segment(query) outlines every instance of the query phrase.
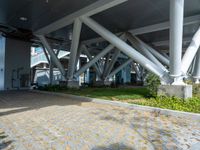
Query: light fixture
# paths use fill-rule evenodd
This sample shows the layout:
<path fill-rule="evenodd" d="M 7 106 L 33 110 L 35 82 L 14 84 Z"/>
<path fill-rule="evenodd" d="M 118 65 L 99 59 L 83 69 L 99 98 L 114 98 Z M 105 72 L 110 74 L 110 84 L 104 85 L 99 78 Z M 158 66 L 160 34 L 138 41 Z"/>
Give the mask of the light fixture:
<path fill-rule="evenodd" d="M 20 17 L 19 19 L 22 21 L 26 21 L 29 20 L 25 17 Z"/>

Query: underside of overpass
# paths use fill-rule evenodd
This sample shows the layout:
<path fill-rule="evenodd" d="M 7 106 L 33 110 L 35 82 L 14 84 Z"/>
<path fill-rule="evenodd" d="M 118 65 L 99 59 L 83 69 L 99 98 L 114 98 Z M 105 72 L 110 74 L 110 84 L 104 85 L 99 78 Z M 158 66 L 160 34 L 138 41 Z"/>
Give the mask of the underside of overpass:
<path fill-rule="evenodd" d="M 34 79 L 35 72 L 41 71 L 49 71 L 49 83 L 52 84 L 54 73 L 57 72 L 60 76 L 58 80 L 67 83 L 69 87 L 78 87 L 80 78 L 83 74 L 89 76 L 89 69 L 95 73 L 95 80 L 108 85 L 116 76 L 121 70 L 126 70 L 126 74 L 130 74 L 133 70 L 138 77 L 143 79 L 147 72 L 152 72 L 160 78 L 163 86 L 171 86 L 188 88 L 184 81 L 191 78 L 196 84 L 199 84 L 200 78 L 200 52 L 199 48 L 200 44 L 200 0 L 96 0 L 68 0 L 59 0 L 55 1 L 51 0 L 21 0 L 17 2 L 10 0 L 1 0 L 0 5 L 0 90 L 9 90 L 14 89 L 29 88 L 30 84 Z M 30 52 L 31 46 L 33 49 L 39 47 L 43 50 L 40 56 L 30 56 Z M 127 70 L 127 65 L 131 68 Z M 129 77 L 126 75 L 124 80 Z M 31 59 L 35 59 L 34 63 Z"/>

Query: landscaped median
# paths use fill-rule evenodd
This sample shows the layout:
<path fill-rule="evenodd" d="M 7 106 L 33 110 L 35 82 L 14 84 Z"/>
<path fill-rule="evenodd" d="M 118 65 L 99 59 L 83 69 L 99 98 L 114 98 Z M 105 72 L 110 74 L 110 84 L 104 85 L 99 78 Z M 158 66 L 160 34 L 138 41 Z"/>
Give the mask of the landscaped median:
<path fill-rule="evenodd" d="M 141 105 L 155 107 L 161 108 L 188 112 L 200 113 L 200 97 L 199 93 L 195 93 L 193 98 L 183 100 L 175 97 L 169 98 L 171 97 L 156 97 L 150 96 L 150 94 L 147 88 L 143 87 L 125 88 L 91 88 L 73 89 L 69 89 L 61 87 L 53 86 L 52 87 L 48 87 L 43 89 L 43 90 L 69 94 L 80 96 L 82 96 L 92 98 L 103 99 L 107 100 L 124 102 L 132 104 L 136 104 Z"/>

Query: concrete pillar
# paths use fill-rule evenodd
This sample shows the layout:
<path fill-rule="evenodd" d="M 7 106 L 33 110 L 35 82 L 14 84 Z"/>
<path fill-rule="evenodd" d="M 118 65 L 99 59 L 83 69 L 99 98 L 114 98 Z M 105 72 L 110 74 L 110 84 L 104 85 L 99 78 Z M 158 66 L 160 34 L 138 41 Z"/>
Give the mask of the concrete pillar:
<path fill-rule="evenodd" d="M 199 84 L 200 76 L 200 47 L 196 55 L 195 67 L 194 68 L 193 77 L 195 81 L 196 84 Z"/>
<path fill-rule="evenodd" d="M 184 8 L 184 0 L 170 0 L 170 75 L 173 79 L 174 80 L 173 83 L 175 85 L 179 85 L 183 84 L 183 82 L 181 76 L 182 72 L 181 71 L 181 66 L 182 52 L 182 48 L 183 30 L 183 26 Z"/>
<path fill-rule="evenodd" d="M 183 29 L 184 6 L 184 0 L 170 0 L 170 76 L 171 76 L 173 80 L 172 85 L 161 85 L 158 90 L 158 95 L 175 96 L 180 98 L 184 98 L 184 99 L 192 97 L 192 86 L 190 85 L 185 85 L 185 83 L 183 81 L 182 71 L 181 69 L 182 49 Z"/>

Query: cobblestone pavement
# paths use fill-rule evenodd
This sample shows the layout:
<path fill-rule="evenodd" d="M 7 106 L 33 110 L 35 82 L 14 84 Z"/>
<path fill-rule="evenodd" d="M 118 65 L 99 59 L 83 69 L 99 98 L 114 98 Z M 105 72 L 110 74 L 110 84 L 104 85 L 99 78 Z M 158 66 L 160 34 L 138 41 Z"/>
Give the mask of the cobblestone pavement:
<path fill-rule="evenodd" d="M 194 120 L 186 120 L 182 118 L 178 118 L 140 111 L 120 107 L 89 102 L 83 102 L 66 98 L 66 97 L 48 95 L 22 91 L 24 92 L 8 92 L 0 93 L 0 149 L 10 150 L 14 149 L 19 150 L 123 150 L 127 149 L 140 150 L 151 150 L 155 149 L 160 150 L 195 149 L 200 150 L 200 121 Z"/>

